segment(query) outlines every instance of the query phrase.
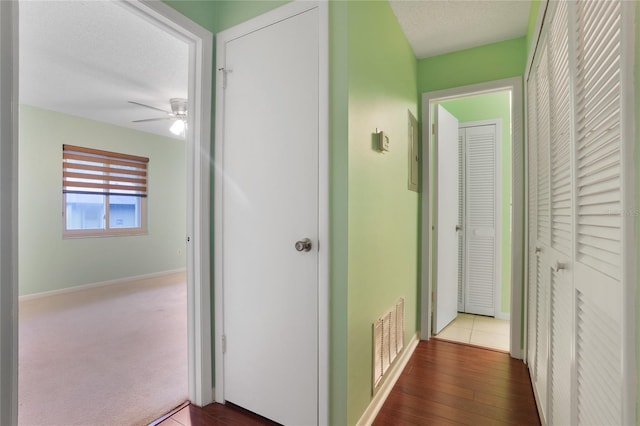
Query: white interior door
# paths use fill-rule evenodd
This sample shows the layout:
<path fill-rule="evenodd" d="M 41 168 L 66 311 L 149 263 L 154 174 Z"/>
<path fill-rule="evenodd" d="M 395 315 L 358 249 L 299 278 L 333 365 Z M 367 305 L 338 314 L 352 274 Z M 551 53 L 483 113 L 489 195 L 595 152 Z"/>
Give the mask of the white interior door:
<path fill-rule="evenodd" d="M 295 425 L 318 424 L 318 147 L 319 55 L 318 8 L 275 22 L 231 39 L 222 45 L 225 80 L 223 112 L 223 158 L 217 159 L 223 170 L 222 221 L 222 250 L 224 314 L 224 399 L 280 423 Z M 310 250 L 295 243 L 309 238 Z"/>
<path fill-rule="evenodd" d="M 469 127 L 464 128 L 465 187 L 464 232 L 465 240 L 464 269 L 464 312 L 492 316 L 496 315 L 496 294 L 499 288 L 500 277 L 498 268 L 499 240 L 497 233 L 499 224 L 499 178 L 499 163 L 498 159 L 499 137 L 496 123 Z"/>
<path fill-rule="evenodd" d="M 556 2 L 550 5 L 529 81 L 529 156 L 530 242 L 529 359 L 535 392 L 544 424 L 635 424 L 634 359 L 626 354 L 635 346 L 632 312 L 637 257 L 632 218 L 622 213 L 633 210 L 634 201 L 630 185 L 634 163 L 630 151 L 634 145 L 632 111 L 632 61 L 626 57 L 633 21 L 632 4 L 616 0 L 607 2 Z"/>
<path fill-rule="evenodd" d="M 549 317 L 550 325 L 549 348 L 549 378 L 548 419 L 550 424 L 560 425 L 573 423 L 571 417 L 571 381 L 573 318 L 572 312 L 573 274 L 569 265 L 571 257 L 573 239 L 572 232 L 572 165 L 570 118 L 571 113 L 569 91 L 570 84 L 568 47 L 567 2 L 558 2 L 551 24 L 548 37 L 549 59 L 550 136 L 550 160 L 549 164 L 550 204 L 550 244 L 549 250 L 551 272 L 549 286 Z"/>
<path fill-rule="evenodd" d="M 434 319 L 434 334 L 438 333 L 456 317 L 458 301 L 458 231 L 459 227 L 458 218 L 458 201 L 459 197 L 458 178 L 458 120 L 443 107 L 437 104 L 434 114 L 434 119 L 436 126 L 435 146 L 436 150 L 436 189 L 437 205 L 435 218 L 436 228 L 435 236 L 436 248 L 434 255 L 434 263 L 436 267 Z"/>

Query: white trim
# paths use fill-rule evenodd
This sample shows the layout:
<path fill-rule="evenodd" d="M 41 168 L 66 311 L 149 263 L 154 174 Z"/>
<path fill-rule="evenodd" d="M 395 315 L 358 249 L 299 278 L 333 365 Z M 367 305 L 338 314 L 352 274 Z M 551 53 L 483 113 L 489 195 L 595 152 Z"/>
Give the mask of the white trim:
<path fill-rule="evenodd" d="M 73 286 L 61 289 L 42 292 L 19 296 L 19 302 L 23 302 L 60 295 L 98 288 L 113 285 L 127 283 L 132 283 L 136 281 L 147 279 L 157 278 L 186 271 L 186 268 L 180 268 L 178 269 L 170 270 L 134 276 L 91 283 Z"/>
<path fill-rule="evenodd" d="M 393 388 L 400 377 L 417 346 L 419 342 L 419 336 L 416 332 L 411 338 L 404 351 L 387 373 L 387 377 L 377 390 L 375 395 L 366 409 L 356 424 L 358 426 L 368 426 L 372 424 Z"/>
<path fill-rule="evenodd" d="M 511 147 L 511 194 L 511 287 L 510 313 L 511 317 L 510 338 L 510 353 L 513 358 L 523 359 L 523 343 L 522 324 L 525 319 L 522 311 L 523 301 L 526 301 L 526 294 L 523 294 L 524 283 L 523 266 L 525 260 L 524 241 L 525 230 L 524 226 L 525 202 L 524 169 L 521 164 L 516 164 L 514 160 L 524 161 L 525 157 L 523 107 L 524 103 L 523 90 L 523 81 L 521 77 L 512 78 L 511 121 L 511 132 L 512 136 Z M 515 184 L 520 180 L 520 188 Z M 518 175 L 522 178 L 517 179 Z"/>
<path fill-rule="evenodd" d="M 532 382 L 532 388 L 534 396 L 534 398 L 540 421 L 541 421 L 541 426 L 546 426 L 547 423 L 546 423 L 543 411 L 539 394 L 535 386 L 533 386 L 535 382 L 533 374 L 531 370 L 531 368 L 529 368 L 529 377 L 531 384 Z"/>
<path fill-rule="evenodd" d="M 432 118 L 430 113 L 432 103 L 456 98 L 464 96 L 495 92 L 510 89 L 512 94 L 511 107 L 512 163 L 512 232 L 511 255 L 511 290 L 510 353 L 512 357 L 522 359 L 521 343 L 522 339 L 521 327 L 522 321 L 522 254 L 523 230 L 522 225 L 524 188 L 515 186 L 517 174 L 522 174 L 522 167 L 513 163 L 514 159 L 523 157 L 522 77 L 513 77 L 505 79 L 425 93 L 422 94 L 422 114 L 423 132 L 422 143 L 423 161 L 422 165 L 423 183 L 422 215 L 421 220 L 423 232 L 422 239 L 422 267 L 421 292 L 422 296 L 421 323 L 421 339 L 428 340 L 431 336 L 431 301 L 432 285 L 430 273 L 431 268 L 424 267 L 432 262 L 430 253 L 432 216 L 429 195 L 429 180 L 430 166 L 427 160 L 432 142 L 431 134 Z"/>
<path fill-rule="evenodd" d="M 264 27 L 312 9 L 317 8 L 319 21 L 319 153 L 319 201 L 318 224 L 319 248 L 318 257 L 318 424 L 329 424 L 329 352 L 330 337 L 329 320 L 329 177 L 329 20 L 328 1 L 293 1 L 217 34 L 216 66 L 219 74 L 224 67 L 224 45 L 234 39 Z M 221 342 L 224 331 L 222 251 L 222 239 L 224 232 L 222 213 L 223 189 L 223 172 L 220 161 L 224 153 L 223 138 L 224 108 L 223 95 L 223 78 L 216 78 L 216 106 L 214 186 L 214 284 L 215 342 Z M 215 400 L 224 404 L 224 359 L 221 344 L 215 344 Z"/>
<path fill-rule="evenodd" d="M 502 118 L 464 122 L 459 123 L 459 128 L 470 128 L 491 125 L 495 125 L 495 138 L 496 150 L 495 154 L 496 168 L 495 167 L 496 176 L 495 183 L 496 195 L 494 208 L 496 213 L 494 226 L 495 230 L 494 234 L 495 242 L 494 252 L 495 260 L 494 271 L 496 278 L 494 285 L 494 307 L 493 314 L 496 319 L 501 313 L 502 301 L 502 240 L 502 180 L 502 165 L 501 161 L 502 157 Z M 466 203 L 462 207 L 465 213 L 463 225 L 464 238 L 463 239 L 464 249 L 466 254 Z M 465 169 L 464 176 L 467 175 L 466 168 L 466 149 L 463 145 L 463 157 L 465 161 L 464 165 Z M 463 279 L 463 291 L 466 291 L 466 281 Z M 466 262 L 463 267 L 466 274 Z M 462 186 L 466 190 L 466 184 Z M 466 293 L 464 299 L 466 303 Z"/>
<path fill-rule="evenodd" d="M 319 154 L 318 158 L 319 166 L 319 188 L 318 237 L 322 245 L 319 244 L 318 259 L 318 332 L 319 345 L 318 360 L 318 424 L 323 425 L 329 425 L 330 408 L 329 404 L 330 392 L 329 376 L 330 372 L 330 358 L 329 354 L 330 344 L 330 267 L 329 208 L 330 188 L 329 181 L 330 177 L 329 126 L 329 89 L 330 85 L 329 68 L 330 55 L 329 50 L 329 2 L 318 2 L 319 22 Z"/>
<path fill-rule="evenodd" d="M 496 313 L 495 318 L 501 320 L 505 320 L 510 321 L 511 316 L 510 313 L 501 312 L 501 311 Z"/>
<path fill-rule="evenodd" d="M 541 33 L 545 15 L 549 4 L 549 0 L 543 0 L 540 5 L 536 19 L 535 28 L 532 36 L 531 42 L 529 46 L 527 46 L 528 51 L 528 55 L 524 75 L 524 80 L 527 81 L 528 80 L 534 57 L 537 50 L 537 46 L 540 38 Z"/>
<path fill-rule="evenodd" d="M 0 425 L 16 425 L 18 416 L 18 255 L 18 137 L 18 1 L 0 1 L 0 194 L 0 271 Z"/>
<path fill-rule="evenodd" d="M 196 405 L 203 406 L 213 402 L 212 385 L 211 303 L 210 298 L 210 232 L 209 155 L 211 139 L 211 103 L 213 35 L 208 31 L 164 3 L 155 1 L 141 0 L 135 2 L 126 2 L 120 3 L 162 29 L 186 41 L 189 46 L 189 65 L 188 110 L 195 113 L 188 115 L 188 126 L 191 131 L 187 133 L 186 145 L 187 153 L 187 255 L 188 343 L 189 400 Z"/>

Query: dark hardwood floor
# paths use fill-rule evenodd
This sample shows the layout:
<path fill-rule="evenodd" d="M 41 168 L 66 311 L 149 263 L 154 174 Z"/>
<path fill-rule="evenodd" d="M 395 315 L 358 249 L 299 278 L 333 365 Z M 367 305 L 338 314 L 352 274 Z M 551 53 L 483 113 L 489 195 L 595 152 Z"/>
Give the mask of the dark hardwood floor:
<path fill-rule="evenodd" d="M 214 403 L 201 408 L 191 405 L 187 405 L 181 408 L 162 421 L 154 423 L 153 425 L 164 426 L 202 426 L 213 425 L 236 426 L 249 426 L 278 425 L 278 424 L 232 404 L 221 405 L 223 404 Z"/>
<path fill-rule="evenodd" d="M 512 358 L 506 353 L 461 344 L 432 339 L 428 342 L 420 342 L 402 374 L 387 399 L 376 419 L 374 425 L 520 425 L 539 425 L 540 422 L 527 369 L 523 362 Z"/>
<path fill-rule="evenodd" d="M 540 425 L 527 368 L 522 362 L 511 358 L 506 353 L 433 339 L 428 342 L 420 342 L 401 376 L 391 392 L 373 425 Z M 274 425 L 277 424 L 233 405 L 212 404 L 202 408 L 187 405 L 157 424 L 164 426 L 246 425 Z"/>

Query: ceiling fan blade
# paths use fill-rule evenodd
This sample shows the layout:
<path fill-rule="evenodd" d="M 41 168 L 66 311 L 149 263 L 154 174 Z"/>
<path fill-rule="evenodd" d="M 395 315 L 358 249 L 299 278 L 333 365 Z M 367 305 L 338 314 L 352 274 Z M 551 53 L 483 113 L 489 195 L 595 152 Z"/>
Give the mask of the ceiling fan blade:
<path fill-rule="evenodd" d="M 160 118 L 156 118 L 137 120 L 133 120 L 132 122 L 136 123 L 143 122 L 162 121 L 166 120 L 170 120 L 175 119 L 172 117 L 164 117 Z"/>
<path fill-rule="evenodd" d="M 132 101 L 128 101 L 128 103 L 134 104 L 140 106 L 156 110 L 169 114 L 171 114 L 171 111 L 164 110 L 159 108 L 144 104 Z"/>

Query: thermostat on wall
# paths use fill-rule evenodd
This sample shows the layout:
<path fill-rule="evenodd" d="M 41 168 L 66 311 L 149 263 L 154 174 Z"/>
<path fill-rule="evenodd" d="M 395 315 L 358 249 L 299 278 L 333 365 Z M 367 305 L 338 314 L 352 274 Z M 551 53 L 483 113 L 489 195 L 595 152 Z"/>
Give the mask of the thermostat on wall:
<path fill-rule="evenodd" d="M 382 152 L 386 152 L 389 151 L 389 136 L 385 135 L 383 131 L 380 131 L 376 133 L 376 135 L 378 139 L 378 150 Z"/>

